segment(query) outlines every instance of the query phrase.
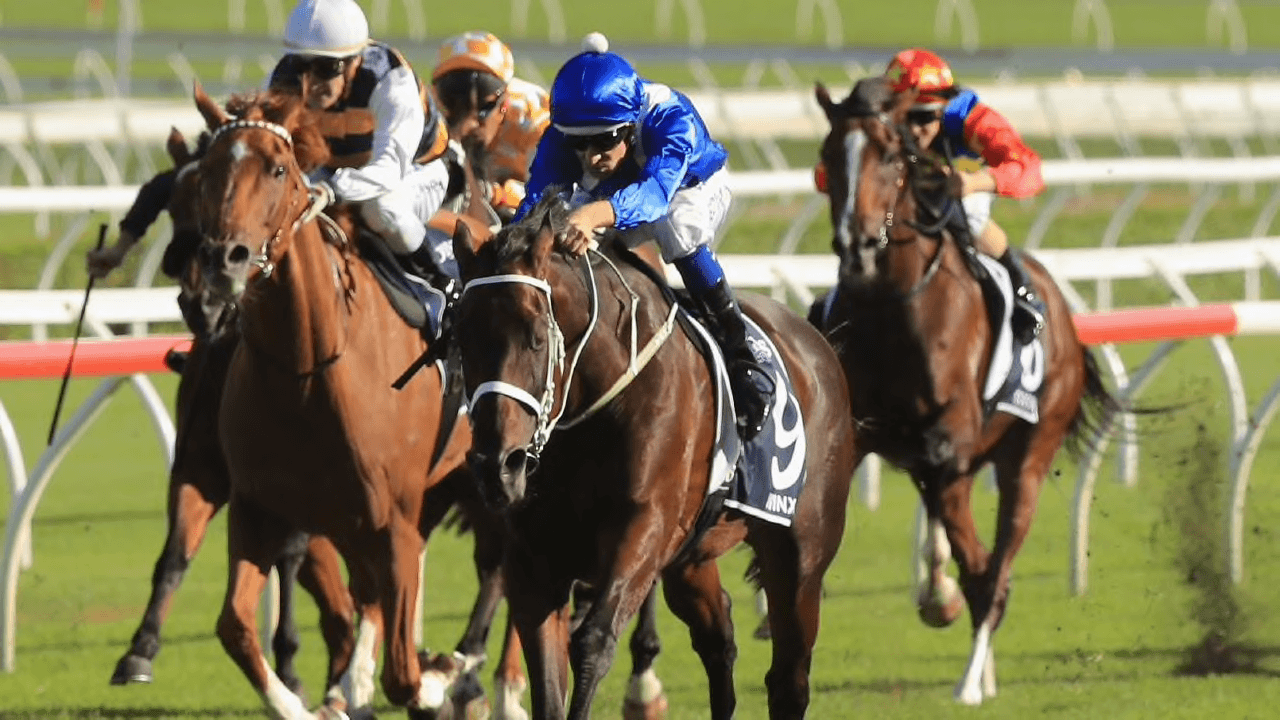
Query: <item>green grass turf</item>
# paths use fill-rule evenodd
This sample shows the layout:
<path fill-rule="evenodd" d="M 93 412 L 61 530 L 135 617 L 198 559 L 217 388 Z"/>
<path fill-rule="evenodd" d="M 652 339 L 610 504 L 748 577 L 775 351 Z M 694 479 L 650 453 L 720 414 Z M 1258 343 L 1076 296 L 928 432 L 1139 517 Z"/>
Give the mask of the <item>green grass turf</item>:
<path fill-rule="evenodd" d="M 1061 459 L 1044 486 L 1035 527 L 1017 562 L 1010 613 L 996 640 L 1002 694 L 981 710 L 984 717 L 1136 718 L 1267 717 L 1280 696 L 1273 674 L 1280 671 L 1280 623 L 1276 619 L 1274 526 L 1280 515 L 1280 495 L 1264 481 L 1280 468 L 1280 440 L 1265 440 L 1248 502 L 1246 582 L 1235 597 L 1245 622 L 1233 637 L 1262 649 L 1257 673 L 1220 677 L 1181 677 L 1176 671 L 1207 630 L 1194 620 L 1198 606 L 1225 607 L 1225 595 L 1200 590 L 1188 581 L 1193 559 L 1219 538 L 1226 418 L 1221 382 L 1203 342 L 1183 347 L 1146 400 L 1154 404 L 1184 403 L 1183 410 L 1143 422 L 1140 483 L 1128 490 L 1103 477 L 1094 507 L 1089 592 L 1075 599 L 1067 594 L 1068 524 L 1076 469 Z M 35 566 L 19 583 L 17 671 L 0 677 L 1 717 L 127 718 L 260 716 L 258 701 L 211 633 L 224 584 L 225 526 L 219 517 L 176 598 L 152 686 L 113 688 L 105 683 L 137 622 L 164 530 L 162 453 L 135 397 L 127 392 L 118 396 L 59 469 L 35 517 Z M 813 664 L 811 717 L 962 717 L 966 711 L 951 706 L 950 693 L 968 654 L 965 629 L 929 630 L 916 621 L 910 599 L 908 564 L 915 493 L 900 475 L 887 475 L 882 507 L 872 513 L 852 499 L 843 548 L 826 578 L 822 628 Z M 445 534 L 433 538 L 428 550 L 426 639 L 432 648 L 449 648 L 460 632 L 474 587 L 467 539 Z M 748 556 L 734 551 L 723 563 L 723 579 L 734 600 L 740 647 L 736 676 L 740 718 L 765 718 L 762 678 L 768 662 L 767 645 L 749 638 L 755 620 L 749 588 L 739 579 Z M 664 651 L 656 664 L 671 700 L 671 718 L 706 717 L 706 681 L 683 629 L 664 608 L 659 615 Z M 0 398 L 17 424 L 30 466 L 37 459 L 56 391 L 56 380 L 0 384 Z M 1274 378 L 1274 340 L 1235 340 L 1250 391 L 1255 400 Z M 319 695 L 322 654 L 311 605 L 304 599 L 300 619 L 304 632 L 301 670 L 313 700 Z M 628 663 L 623 651 L 595 705 L 597 716 L 610 717 L 620 703 Z M 984 532 L 991 528 L 995 496 L 984 488 L 975 493 L 975 511 Z M 94 381 L 76 380 L 68 397 L 71 409 L 88 396 Z M 173 378 L 156 375 L 162 393 L 172 394 Z M 1131 362 L 1146 348 L 1129 348 Z"/>
<path fill-rule="evenodd" d="M 982 47 L 1069 46 L 1092 47 L 1092 31 L 1084 43 L 1073 36 L 1073 0 L 973 0 Z M 815 30 L 801 36 L 796 29 L 797 3 L 780 3 L 775 0 L 700 0 L 708 43 L 820 44 L 825 41 L 825 24 L 831 20 L 816 12 Z M 1117 47 L 1212 46 L 1206 31 L 1207 0 L 1114 0 L 1107 2 Z M 845 45 L 890 46 L 918 43 L 935 44 L 934 23 L 938 0 L 902 0 L 892 3 L 838 3 L 842 34 Z M 633 42 L 680 41 L 689 34 L 682 3 L 675 2 L 670 38 L 661 38 L 656 3 L 594 3 L 583 0 L 561 0 L 568 36 L 573 40 L 592 30 L 600 30 L 616 40 Z M 521 37 L 512 21 L 511 4 L 458 3 L 432 0 L 420 3 L 425 15 L 427 32 L 433 39 L 478 26 L 515 39 Z M 144 30 L 155 31 L 194 30 L 224 30 L 228 28 L 228 2 L 190 3 L 170 1 L 140 3 Z M 0 3 L 0 19 L 6 27 L 93 27 L 96 20 L 87 10 L 94 2 L 38 3 L 27 0 L 5 0 Z M 1239 0 L 1251 47 L 1277 47 L 1280 43 L 1280 6 L 1259 0 Z M 376 3 L 362 2 L 377 34 L 407 36 L 407 16 L 401 3 L 389 1 L 386 26 L 380 26 L 372 12 Z M 245 9 L 245 32 L 263 34 L 268 28 L 266 5 L 273 4 L 287 13 L 293 4 L 287 0 L 240 3 Z M 540 3 L 531 3 L 523 38 L 546 38 L 548 25 Z M 107 28 L 115 28 L 119 3 L 105 2 L 100 22 Z M 951 43 L 959 43 L 959 22 L 952 22 Z"/>

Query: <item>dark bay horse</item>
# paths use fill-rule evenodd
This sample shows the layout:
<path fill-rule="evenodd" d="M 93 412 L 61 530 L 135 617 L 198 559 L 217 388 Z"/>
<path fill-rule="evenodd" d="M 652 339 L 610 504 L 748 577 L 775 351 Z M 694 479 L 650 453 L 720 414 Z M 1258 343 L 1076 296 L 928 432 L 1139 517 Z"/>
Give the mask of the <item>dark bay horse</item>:
<path fill-rule="evenodd" d="M 810 317 L 822 326 L 842 360 L 851 390 L 852 414 L 865 448 L 909 472 L 921 496 L 928 519 L 928 580 L 917 596 L 921 619 L 937 628 L 955 622 L 967 601 L 973 628 L 972 657 L 954 692 L 959 703 L 976 704 L 997 694 L 992 639 L 1007 608 L 1012 561 L 1029 531 L 1043 480 L 1060 445 L 1085 440 L 1118 406 L 1102 382 L 1094 357 L 1077 337 L 1067 303 L 1042 264 L 1026 259 L 1037 292 L 1047 303 L 1038 422 L 1033 424 L 1004 412 L 984 410 L 982 391 L 996 336 L 987 318 L 983 294 L 954 238 L 944 231 L 943 212 L 954 196 L 955 180 L 946 162 L 917 147 L 903 120 L 913 97 L 893 98 L 882 78 L 862 79 L 848 98 L 836 104 L 821 84 L 815 92 L 831 126 L 820 150 L 827 172 L 834 248 L 840 257 L 839 280 L 825 317 L 817 305 Z M 974 475 L 984 464 L 993 463 L 1000 495 L 994 547 L 988 551 L 979 538 L 970 507 Z M 961 594 L 944 569 L 953 551 L 959 568 Z"/>
<path fill-rule="evenodd" d="M 464 504 L 477 535 L 477 555 L 487 555 L 483 566 L 496 568 L 501 543 L 482 546 L 483 512 L 464 464 L 470 428 L 442 412 L 442 375 L 433 368 L 416 374 L 400 392 L 391 385 L 426 349 L 426 341 L 399 318 L 347 237 L 313 203 L 302 172 L 324 161 L 328 151 L 313 118 L 297 97 L 269 92 L 234 104 L 237 117 L 230 116 L 197 89 L 196 103 L 214 137 L 198 169 L 201 202 L 196 220 L 204 240 L 198 257 L 207 286 L 238 306 L 240 340 L 229 362 L 217 426 L 232 486 L 228 508 L 229 587 L 216 630 L 226 650 L 277 717 L 309 717 L 301 699 L 285 687 L 263 661 L 255 630 L 256 608 L 267 570 L 295 531 L 329 537 L 346 561 L 357 605 L 378 604 L 385 633 L 382 687 L 391 703 L 409 707 L 412 717 L 431 717 L 445 705 L 447 687 L 462 667 L 423 668 L 414 649 L 414 612 L 419 591 L 418 559 L 426 537 L 456 502 Z M 488 227 L 478 222 L 473 229 L 483 235 Z"/>
<path fill-rule="evenodd" d="M 689 626 L 692 642 L 708 673 L 712 718 L 731 718 L 736 704 L 732 673 L 736 652 L 728 596 L 721 585 L 716 558 L 744 540 L 754 548 L 769 601 L 774 660 L 766 678 L 771 718 L 802 718 L 809 701 L 808 673 L 818 625 L 822 577 L 842 541 L 847 495 L 857 455 L 845 381 L 835 354 L 819 333 L 781 305 L 755 296 L 743 296 L 744 309 L 777 344 L 803 410 L 807 479 L 790 528 L 728 509 L 709 516 L 705 532 L 694 532 L 717 460 L 714 376 L 685 329 L 675 326 L 676 311 L 659 277 L 627 252 L 611 246 L 573 261 L 555 249 L 555 237 L 568 209 L 552 192 L 530 215 L 475 249 L 462 228 L 453 237 L 466 284 L 460 305 L 461 349 L 474 433 L 470 460 L 487 497 L 505 516 L 510 539 L 504 566 L 508 604 L 523 641 L 536 719 L 565 717 L 587 718 L 597 686 L 612 662 L 618 637 L 660 578 L 668 607 Z M 575 589 L 586 587 L 591 602 L 572 628 L 568 608 Z M 574 675 L 573 696 L 568 696 L 570 664 Z"/>
<path fill-rule="evenodd" d="M 234 324 L 222 305 L 208 303 L 193 257 L 187 258 L 184 253 L 194 249 L 197 200 L 194 170 L 196 158 L 179 132 L 173 130 L 165 146 L 174 164 L 173 191 L 166 206 L 172 220 L 174 239 L 165 254 L 165 273 L 180 279 L 180 306 L 195 339 L 179 384 L 175 410 L 178 444 L 176 460 L 170 472 L 167 506 L 168 532 L 152 576 L 152 589 L 141 622 L 112 674 L 112 685 L 153 681 L 153 661 L 160 649 L 160 631 L 172 599 L 204 537 L 210 521 L 228 499 L 230 484 L 217 435 L 216 418 L 225 373 L 235 342 Z M 295 538 L 276 566 L 280 579 L 280 620 L 272 644 L 277 672 L 286 686 L 296 692 L 302 687 L 293 663 L 300 641 L 294 617 L 294 577 L 316 598 L 320 611 L 320 624 L 330 652 L 327 688 L 333 689 L 350 663 L 354 646 L 354 607 L 341 572 L 337 552 L 323 537 Z"/>

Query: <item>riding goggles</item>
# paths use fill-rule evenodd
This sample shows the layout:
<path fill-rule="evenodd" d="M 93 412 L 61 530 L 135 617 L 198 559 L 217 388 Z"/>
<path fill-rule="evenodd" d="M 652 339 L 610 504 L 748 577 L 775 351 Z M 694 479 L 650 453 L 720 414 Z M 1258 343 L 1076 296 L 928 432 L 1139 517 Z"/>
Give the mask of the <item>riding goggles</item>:
<path fill-rule="evenodd" d="M 911 110 L 906 113 L 906 122 L 911 125 L 918 126 L 927 125 L 940 119 L 940 114 L 937 110 L 931 109 L 922 109 L 918 110 Z"/>
<path fill-rule="evenodd" d="M 626 138 L 631 130 L 631 126 L 625 125 L 609 131 L 590 135 L 566 135 L 566 144 L 575 151 L 581 152 L 593 149 L 601 152 L 611 150 Z"/>
<path fill-rule="evenodd" d="M 348 58 L 293 54 L 291 58 L 292 66 L 299 76 L 309 74 L 321 80 L 332 80 L 344 72 Z"/>
<path fill-rule="evenodd" d="M 505 90 L 500 90 L 490 98 L 479 102 L 476 108 L 476 114 L 477 120 L 483 123 L 502 103 L 505 94 Z"/>

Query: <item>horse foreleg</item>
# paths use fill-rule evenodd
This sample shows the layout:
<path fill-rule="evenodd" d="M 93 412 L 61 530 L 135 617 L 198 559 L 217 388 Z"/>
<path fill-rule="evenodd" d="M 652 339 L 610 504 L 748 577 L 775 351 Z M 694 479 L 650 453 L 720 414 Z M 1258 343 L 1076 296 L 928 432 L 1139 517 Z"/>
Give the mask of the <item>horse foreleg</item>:
<path fill-rule="evenodd" d="M 297 573 L 297 583 L 314 598 L 319 609 L 319 624 L 329 657 L 325 686 L 325 705 L 340 710 L 357 706 L 349 703 L 350 697 L 341 689 L 341 679 L 351 666 L 355 649 L 354 604 L 344 580 L 337 550 L 328 539 L 321 536 L 310 536 Z M 368 684 L 372 695 L 372 667 L 370 667 Z"/>
<path fill-rule="evenodd" d="M 723 588 L 716 563 L 712 560 L 667 569 L 663 577 L 663 594 L 671 611 L 687 625 L 693 648 L 701 660 L 708 679 L 711 718 L 732 718 L 736 706 L 736 694 L 733 681 L 733 670 L 737 653 L 731 614 L 731 600 Z"/>
<path fill-rule="evenodd" d="M 447 688 L 457 676 L 450 676 L 448 671 L 431 668 L 423 670 L 416 648 L 414 626 L 420 580 L 420 557 L 424 543 L 418 527 L 397 513 L 392 517 L 388 527 L 374 534 L 371 545 L 375 583 L 373 587 L 379 588 L 385 634 L 384 663 L 381 675 L 382 688 L 391 704 L 407 707 L 410 718 L 435 717 L 445 703 Z"/>
<path fill-rule="evenodd" d="M 232 500 L 228 514 L 229 575 L 226 595 L 217 623 L 216 632 L 225 650 L 257 691 L 273 717 L 291 720 L 312 717 L 301 698 L 287 687 L 270 667 L 258 641 L 256 612 L 267 578 L 267 572 L 283 550 L 289 536 L 288 530 L 280 520 L 242 501 Z"/>
<path fill-rule="evenodd" d="M 297 532 L 286 544 L 283 554 L 275 564 L 279 580 L 279 621 L 272 639 L 272 650 L 276 665 L 276 673 L 290 690 L 302 695 L 302 683 L 296 672 L 294 659 L 300 646 L 300 639 L 295 616 L 295 586 L 299 569 L 303 562 L 306 549 L 307 535 Z"/>
<path fill-rule="evenodd" d="M 528 686 L 520 661 L 522 646 L 514 623 L 509 616 L 499 666 L 495 668 L 494 679 L 494 693 L 493 720 L 527 720 L 529 716 L 521 705 L 522 697 Z"/>
<path fill-rule="evenodd" d="M 929 627 L 941 628 L 949 626 L 959 618 L 965 606 L 964 597 L 955 579 L 947 574 L 947 567 L 952 558 L 951 549 L 942 520 L 936 515 L 930 516 L 926 507 L 922 504 L 920 513 L 926 516 L 923 521 L 925 530 L 922 550 L 924 570 L 922 581 L 917 588 L 916 600 L 918 616 Z M 923 522 L 918 519 L 916 524 Z"/>
<path fill-rule="evenodd" d="M 649 592 L 640 608 L 636 624 L 629 643 L 632 660 L 632 670 L 624 700 L 623 715 L 625 720 L 654 720 L 665 716 L 668 704 L 662 685 L 652 667 L 655 659 L 662 649 L 657 630 L 657 589 L 656 584 Z"/>
<path fill-rule="evenodd" d="M 970 705 L 980 704 L 984 698 L 981 682 L 991 651 L 991 638 L 995 625 L 990 614 L 991 604 L 991 588 L 988 570 L 990 555 L 979 539 L 972 515 L 970 504 L 973 481 L 971 474 L 954 478 L 942 488 L 939 499 L 942 522 L 960 568 L 960 583 L 969 606 L 974 635 L 970 658 L 964 674 L 955 688 L 954 699 L 960 703 Z"/>
<path fill-rule="evenodd" d="M 459 677 L 451 690 L 455 713 L 468 717 L 490 714 L 490 708 L 479 678 L 479 672 L 487 658 L 486 647 L 491 626 L 503 596 L 503 586 L 501 572 L 505 540 L 497 519 L 484 517 L 482 509 L 472 508 L 466 513 L 470 519 L 475 542 L 473 553 L 473 560 L 478 580 L 478 591 L 464 634 L 455 649 L 453 660 L 458 666 Z M 519 707 L 518 686 L 515 707 Z M 499 688 L 497 692 L 505 692 L 507 688 Z"/>
<path fill-rule="evenodd" d="M 976 579 L 979 584 L 969 595 L 975 630 L 973 652 L 966 674 L 957 688 L 956 698 L 967 704 L 975 704 L 996 695 L 993 637 L 1001 622 L 1007 607 L 1013 561 L 1028 533 L 1037 507 L 1041 483 L 1056 444 L 1047 452 L 1017 452 L 1001 457 L 996 463 L 996 474 L 1000 492 L 995 540 L 985 571 Z M 1052 434 L 1045 426 L 1036 428 L 1040 438 Z"/>
<path fill-rule="evenodd" d="M 119 660 L 112 675 L 111 684 L 148 683 L 153 680 L 152 662 L 160 650 L 160 629 L 169 611 L 171 601 L 203 539 L 209 522 L 226 501 L 226 478 L 212 476 L 215 470 L 188 463 L 188 473 L 204 473 L 210 477 L 194 476 L 202 482 L 191 482 L 175 477 L 171 478 L 168 506 L 168 530 L 165 543 L 154 567 L 151 583 L 152 589 L 141 621 L 132 638 L 129 649 Z M 211 485 L 219 488 L 221 492 L 211 493 L 204 489 Z"/>
<path fill-rule="evenodd" d="M 568 688 L 570 608 L 567 602 L 556 608 L 539 598 L 530 598 L 509 587 L 508 599 L 509 611 L 518 630 L 527 669 L 533 717 L 543 720 L 557 720 L 565 717 Z"/>

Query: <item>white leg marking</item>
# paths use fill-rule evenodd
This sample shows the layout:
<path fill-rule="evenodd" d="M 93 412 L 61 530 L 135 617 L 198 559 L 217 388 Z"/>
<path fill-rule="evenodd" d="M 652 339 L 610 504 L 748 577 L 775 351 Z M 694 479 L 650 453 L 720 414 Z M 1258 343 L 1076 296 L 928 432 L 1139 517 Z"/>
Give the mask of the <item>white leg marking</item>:
<path fill-rule="evenodd" d="M 662 685 L 653 669 L 649 668 L 640 675 L 633 675 L 629 678 L 627 692 L 624 699 L 645 705 L 662 695 L 663 690 Z"/>
<path fill-rule="evenodd" d="M 989 619 L 980 625 L 975 635 L 969 664 L 964 675 L 955 689 L 954 698 L 959 703 L 972 706 L 981 704 L 983 697 L 981 683 L 985 666 L 990 654 L 991 631 Z"/>
<path fill-rule="evenodd" d="M 372 704 L 376 689 L 375 685 L 377 630 L 376 625 L 370 620 L 362 618 L 358 630 L 356 643 L 351 663 L 342 679 L 343 692 L 346 697 L 348 709 L 364 708 Z"/>
<path fill-rule="evenodd" d="M 994 643 L 990 642 L 988 646 L 988 655 L 983 674 L 982 681 L 983 692 L 986 699 L 996 698 L 997 690 L 994 651 Z"/>
<path fill-rule="evenodd" d="M 432 669 L 423 672 L 420 678 L 417 692 L 411 703 L 415 709 L 437 710 L 442 707 L 446 700 L 448 688 L 456 676 Z"/>
<path fill-rule="evenodd" d="M 527 681 L 522 677 L 518 678 L 516 682 L 508 685 L 503 677 L 498 676 L 495 680 L 495 693 L 496 703 L 493 709 L 492 720 L 529 720 L 529 715 L 524 709 L 521 704 L 523 694 L 527 686 Z"/>
<path fill-rule="evenodd" d="M 287 688 L 272 669 L 264 656 L 260 655 L 259 661 L 267 677 L 267 688 L 261 695 L 263 701 L 272 717 L 278 720 L 295 720 L 312 719 L 312 715 L 305 706 L 301 698 Z"/>

